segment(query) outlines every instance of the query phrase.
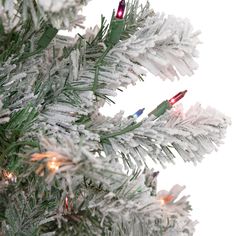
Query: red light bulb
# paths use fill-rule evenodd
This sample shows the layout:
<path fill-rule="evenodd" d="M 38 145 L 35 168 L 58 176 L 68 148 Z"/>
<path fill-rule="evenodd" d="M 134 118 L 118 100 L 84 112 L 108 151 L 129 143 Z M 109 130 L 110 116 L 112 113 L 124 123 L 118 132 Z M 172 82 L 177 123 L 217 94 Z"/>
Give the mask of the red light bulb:
<path fill-rule="evenodd" d="M 186 91 L 180 92 L 174 96 L 174 97 L 169 100 L 170 105 L 172 106 L 177 102 L 184 97 L 187 91 L 188 90 L 184 90 Z"/>
<path fill-rule="evenodd" d="M 125 10 L 125 0 L 121 0 L 119 3 L 119 4 L 116 16 L 117 19 L 123 19 L 124 14 Z"/>
<path fill-rule="evenodd" d="M 174 97 L 169 100 L 166 100 L 164 101 L 156 107 L 153 111 L 148 114 L 149 116 L 152 115 L 156 116 L 156 118 L 160 117 L 162 115 L 168 110 L 177 102 L 182 98 L 183 98 L 187 91 L 188 90 L 184 90 L 186 91 L 180 92 L 174 96 Z"/>
<path fill-rule="evenodd" d="M 66 196 L 65 201 L 65 206 L 68 211 L 69 208 L 69 201 L 68 196 Z"/>

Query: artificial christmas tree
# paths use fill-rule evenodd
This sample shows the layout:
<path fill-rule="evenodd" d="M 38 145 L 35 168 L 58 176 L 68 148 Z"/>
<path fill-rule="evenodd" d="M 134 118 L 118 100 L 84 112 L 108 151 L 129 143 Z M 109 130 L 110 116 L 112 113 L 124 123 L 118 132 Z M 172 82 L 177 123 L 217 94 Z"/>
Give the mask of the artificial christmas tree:
<path fill-rule="evenodd" d="M 159 172 L 148 167 L 149 160 L 164 166 L 168 162 L 174 162 L 175 157 L 181 156 L 184 161 L 197 163 L 203 159 L 204 155 L 214 150 L 221 142 L 230 121 L 222 114 L 211 108 L 203 109 L 199 104 L 195 105 L 185 114 L 181 110 L 173 111 L 172 106 L 184 96 L 186 91 L 181 92 L 172 98 L 161 103 L 145 118 L 138 122 L 143 109 L 128 117 L 124 117 L 120 112 L 114 117 L 107 117 L 101 114 L 99 109 L 116 95 L 116 91 L 144 78 L 146 70 L 163 79 L 174 79 L 186 75 L 190 76 L 197 67 L 193 58 L 197 56 L 198 32 L 194 32 L 189 22 L 175 17 L 153 13 L 148 3 L 144 6 L 139 5 L 138 1 L 120 1 L 117 12 L 113 13 L 110 24 L 102 16 L 100 28 L 88 29 L 85 34 L 72 38 L 57 34 L 59 29 L 71 29 L 76 26 L 82 26 L 84 17 L 77 14 L 88 1 L 84 0 L 56 1 L 7 0 L 0 2 L 0 164 L 0 232 L 4 235 L 166 235 L 193 235 L 196 222 L 191 220 L 189 216 L 190 206 L 185 196 L 178 198 L 184 187 L 176 185 L 169 191 L 159 190 L 156 181 Z"/>

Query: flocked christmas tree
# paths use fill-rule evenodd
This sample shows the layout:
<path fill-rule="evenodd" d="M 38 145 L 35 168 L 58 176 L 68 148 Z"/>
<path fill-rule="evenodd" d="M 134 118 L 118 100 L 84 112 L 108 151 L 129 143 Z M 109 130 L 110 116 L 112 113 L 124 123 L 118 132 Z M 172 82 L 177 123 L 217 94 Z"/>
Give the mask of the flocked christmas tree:
<path fill-rule="evenodd" d="M 180 76 L 191 76 L 197 67 L 193 57 L 197 57 L 198 32 L 194 32 L 188 21 L 171 16 L 155 13 L 150 8 L 148 3 L 142 6 L 135 0 L 129 2 L 121 1 L 109 24 L 102 16 L 100 28 L 88 29 L 84 35 L 78 35 L 74 38 L 59 35 L 58 30 L 82 26 L 84 17 L 78 14 L 89 0 L 0 0 L 0 235 L 131 235 L 135 236 L 158 235 L 168 236 L 179 235 L 193 235 L 196 222 L 191 220 L 189 216 L 190 207 L 187 197 L 180 195 L 184 187 L 176 185 L 169 191 L 159 190 L 155 183 L 159 172 L 146 167 L 150 159 L 158 165 L 165 165 L 180 156 L 187 162 L 199 162 L 222 142 L 226 129 L 230 122 L 227 117 L 211 108 L 204 109 L 199 104 L 195 105 L 186 113 L 173 111 L 172 106 L 184 96 L 186 91 L 181 92 L 172 98 L 161 103 L 138 123 L 137 119 L 142 114 L 143 108 L 127 118 L 120 113 L 113 117 L 107 117 L 101 114 L 99 110 L 105 103 L 111 101 L 117 91 L 144 78 L 147 71 L 163 79 L 174 79 Z"/>

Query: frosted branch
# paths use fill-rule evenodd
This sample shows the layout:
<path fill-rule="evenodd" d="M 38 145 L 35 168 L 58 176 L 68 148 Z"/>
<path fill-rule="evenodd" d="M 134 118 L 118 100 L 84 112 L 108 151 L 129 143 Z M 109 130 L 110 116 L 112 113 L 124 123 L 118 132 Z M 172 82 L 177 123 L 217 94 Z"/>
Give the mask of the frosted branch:
<path fill-rule="evenodd" d="M 58 135 L 57 140 L 52 138 L 51 139 L 42 137 L 41 139 L 42 153 L 35 153 L 31 155 L 31 161 L 38 163 L 38 166 L 36 171 L 39 175 L 43 175 L 48 172 L 46 180 L 49 184 L 54 178 L 66 180 L 68 186 L 72 189 L 72 180 L 75 175 L 77 180 L 81 179 L 79 182 L 82 181 L 82 176 L 84 176 L 94 181 L 102 184 L 108 186 L 116 179 L 117 184 L 122 178 L 121 168 L 117 165 L 113 166 L 109 164 L 109 159 L 99 158 L 89 151 L 87 144 L 83 145 L 83 137 L 81 137 L 80 145 L 75 145 L 73 140 L 68 136 L 64 138 L 62 135 Z"/>
<path fill-rule="evenodd" d="M 96 195 L 92 200 L 89 207 L 99 209 L 103 216 L 101 223 L 102 227 L 106 227 L 106 220 L 110 218 L 114 220 L 111 230 L 114 234 L 120 232 L 121 228 L 125 235 L 148 235 L 165 233 L 162 235 L 168 235 L 169 227 L 174 228 L 174 232 L 182 233 L 186 231 L 187 235 L 192 235 L 194 231 L 194 226 L 196 222 L 191 221 L 188 214 L 189 208 L 188 202 L 186 201 L 187 197 L 183 197 L 177 201 L 178 194 L 185 188 L 183 188 L 177 185 L 172 188 L 170 192 L 166 191 L 161 191 L 157 193 L 157 197 L 150 197 L 150 192 L 144 185 L 144 175 L 140 175 L 139 177 L 131 181 L 127 181 L 117 192 L 111 192 L 105 195 Z M 167 203 L 162 204 L 161 197 L 172 194 L 172 201 Z"/>
<path fill-rule="evenodd" d="M 197 66 L 194 59 L 197 55 L 198 36 L 199 32 L 194 32 L 188 20 L 153 13 L 148 3 L 142 8 L 136 0 L 131 1 L 126 8 L 125 26 L 120 38 L 120 42 L 115 45 L 109 43 L 108 25 L 103 17 L 101 27 L 88 30 L 85 36 L 72 38 L 58 35 L 55 27 L 70 29 L 75 26 L 80 26 L 85 18 L 77 14 L 89 0 L 12 0 L 0 1 L 0 29 L 2 36 L 0 43 L 0 150 L 2 168 L 15 170 L 17 174 L 17 183 L 7 186 L 0 177 L 0 194 L 4 196 L 0 207 L 3 211 L 0 233 L 16 235 L 33 235 L 37 233 L 44 235 L 60 234 L 69 235 L 81 233 L 87 235 L 161 235 L 166 236 L 193 235 L 195 223 L 189 217 L 190 207 L 186 196 L 178 198 L 184 187 L 176 185 L 169 191 L 157 191 L 157 173 L 145 168 L 151 160 L 163 166 L 168 162 L 174 162 L 175 157 L 181 156 L 184 161 L 196 163 L 202 160 L 205 155 L 215 150 L 221 143 L 230 120 L 222 114 L 211 108 L 204 109 L 198 104 L 194 106 L 185 114 L 180 107 L 173 108 L 158 118 L 152 115 L 139 122 L 133 117 L 124 118 L 122 112 L 112 117 L 106 117 L 100 114 L 99 108 L 119 90 L 137 82 L 148 71 L 164 79 L 173 79 L 180 76 L 192 75 Z M 70 202 L 66 207 L 65 198 Z"/>
<path fill-rule="evenodd" d="M 194 32 L 192 27 L 188 20 L 177 18 L 173 16 L 169 16 L 167 17 L 159 13 L 154 16 L 147 18 L 144 26 L 128 39 L 119 43 L 111 50 L 110 54 L 120 59 L 120 62 L 129 62 L 136 63 L 144 67 L 153 74 L 157 76 L 157 75 L 164 79 L 168 78 L 172 80 L 176 77 L 178 78 L 179 74 L 183 76 L 186 75 L 190 76 L 197 67 L 197 65 L 193 58 L 197 56 L 198 54 L 196 47 L 199 42 L 198 36 L 199 32 Z"/>
<path fill-rule="evenodd" d="M 130 126 L 135 121 L 127 119 L 122 119 L 122 112 L 113 118 L 107 118 L 104 124 L 104 117 L 100 117 L 92 128 L 97 132 L 109 134 L 101 137 L 108 137 L 109 143 L 105 142 L 104 149 L 119 156 L 121 160 L 128 163 L 129 167 L 140 166 L 147 162 L 148 157 L 152 159 L 155 162 L 159 161 L 163 166 L 165 162 L 173 162 L 177 151 L 184 161 L 196 163 L 202 160 L 205 154 L 212 152 L 218 146 L 221 144 L 225 134 L 227 126 L 230 124 L 230 120 L 222 114 L 211 108 L 203 109 L 198 103 L 185 114 L 183 112 L 181 107 L 179 107 L 166 113 L 158 119 L 152 116 L 144 120 L 141 125 L 126 133 L 118 133 L 116 132 Z M 112 149 L 108 148 L 111 144 Z M 114 133 L 118 135 L 111 135 Z"/>
<path fill-rule="evenodd" d="M 36 28 L 39 28 L 41 20 L 49 21 L 55 28 L 65 28 L 70 29 L 77 26 L 81 27 L 85 17 L 77 14 L 82 10 L 82 7 L 90 0 L 47 0 L 31 1 L 25 0 L 19 1 L 9 0 L 7 1 L 0 2 L 0 18 L 2 19 L 5 31 L 9 31 L 15 27 L 21 22 L 31 18 Z"/>

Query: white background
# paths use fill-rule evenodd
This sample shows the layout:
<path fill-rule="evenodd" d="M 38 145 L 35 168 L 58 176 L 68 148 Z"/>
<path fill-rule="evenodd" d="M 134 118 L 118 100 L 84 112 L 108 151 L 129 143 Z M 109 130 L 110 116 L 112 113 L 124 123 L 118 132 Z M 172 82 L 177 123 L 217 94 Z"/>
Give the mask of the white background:
<path fill-rule="evenodd" d="M 151 110 L 162 101 L 171 97 L 180 91 L 188 89 L 186 96 L 181 102 L 186 110 L 192 105 L 199 101 L 203 106 L 211 106 L 216 108 L 224 113 L 232 119 L 233 125 L 229 127 L 226 139 L 224 145 L 220 146 L 219 151 L 206 156 L 202 163 L 195 167 L 191 164 L 185 164 L 181 159 L 174 165 L 169 165 L 166 170 L 160 169 L 161 172 L 158 179 L 160 189 L 169 189 L 176 183 L 187 186 L 184 192 L 187 195 L 191 195 L 190 199 L 193 209 L 191 214 L 193 219 L 197 219 L 199 223 L 196 228 L 195 236 L 231 236 L 236 235 L 235 223 L 236 203 L 236 193 L 235 189 L 236 175 L 236 159 L 234 147 L 236 145 L 235 124 L 236 84 L 235 86 L 236 77 L 235 73 L 236 63 L 236 9 L 234 6 L 234 0 L 227 0 L 223 1 L 217 0 L 200 0 L 196 1 L 184 0 L 173 1 L 169 0 L 149 0 L 154 10 L 190 19 L 195 29 L 200 29 L 202 32 L 200 38 L 203 44 L 199 46 L 200 56 L 197 60 L 199 68 L 192 77 L 186 77 L 174 82 L 167 81 L 163 81 L 150 75 L 146 77 L 145 82 L 140 82 L 134 87 L 130 87 L 116 98 L 116 105 L 111 106 L 107 106 L 102 110 L 107 114 L 112 115 L 120 110 L 124 110 L 127 115 L 133 114 L 137 109 L 145 107 L 147 112 Z M 117 8 L 119 0 L 92 0 L 84 12 L 87 17 L 86 26 L 93 26 L 100 23 L 100 15 L 103 13 L 109 21 L 113 8 Z"/>

